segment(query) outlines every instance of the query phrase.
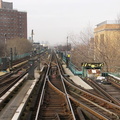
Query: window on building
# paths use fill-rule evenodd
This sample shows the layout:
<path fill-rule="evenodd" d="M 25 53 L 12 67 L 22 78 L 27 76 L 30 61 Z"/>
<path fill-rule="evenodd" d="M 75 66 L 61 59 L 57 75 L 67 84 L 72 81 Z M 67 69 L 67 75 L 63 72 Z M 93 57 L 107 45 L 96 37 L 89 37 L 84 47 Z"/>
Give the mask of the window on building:
<path fill-rule="evenodd" d="M 100 37 L 100 43 L 101 41 L 104 45 L 105 42 L 104 39 L 104 34 L 101 34 Z"/>
<path fill-rule="evenodd" d="M 104 34 L 101 34 L 100 36 L 100 40 L 104 41 Z"/>
<path fill-rule="evenodd" d="M 98 35 L 96 35 L 95 38 L 95 43 L 99 44 L 98 43 Z"/>

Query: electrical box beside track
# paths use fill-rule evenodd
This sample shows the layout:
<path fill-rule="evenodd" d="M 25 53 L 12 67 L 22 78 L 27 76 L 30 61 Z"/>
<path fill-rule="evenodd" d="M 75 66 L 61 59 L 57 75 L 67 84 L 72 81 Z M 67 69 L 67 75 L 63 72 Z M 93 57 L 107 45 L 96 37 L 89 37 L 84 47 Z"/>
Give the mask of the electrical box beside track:
<path fill-rule="evenodd" d="M 35 62 L 35 61 L 36 60 L 33 59 L 29 60 L 29 65 L 30 67 L 28 73 L 28 79 L 31 80 L 35 79 L 34 74 Z"/>
<path fill-rule="evenodd" d="M 2 71 L 6 71 L 8 67 L 8 59 L 9 58 L 5 57 L 1 59 L 2 63 L 1 61 L 1 69 Z"/>

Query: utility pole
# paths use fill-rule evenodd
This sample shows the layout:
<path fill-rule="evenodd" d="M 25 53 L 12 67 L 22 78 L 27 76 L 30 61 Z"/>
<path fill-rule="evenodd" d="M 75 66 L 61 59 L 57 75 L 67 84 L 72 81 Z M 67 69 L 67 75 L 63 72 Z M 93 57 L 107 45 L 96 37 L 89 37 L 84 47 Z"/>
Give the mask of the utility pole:
<path fill-rule="evenodd" d="M 28 73 L 28 79 L 30 80 L 34 80 L 35 79 L 34 74 L 35 65 L 35 61 L 33 57 L 33 50 L 34 52 L 33 43 L 33 34 L 34 36 L 33 29 L 31 33 L 32 45 L 32 54 L 30 59 L 29 62 L 30 67 Z"/>
<path fill-rule="evenodd" d="M 37 67 L 40 72 L 40 42 L 39 44 L 38 51 L 39 49 L 38 54 L 38 67 Z"/>
<path fill-rule="evenodd" d="M 67 53 L 68 51 L 68 35 L 67 37 Z"/>
<path fill-rule="evenodd" d="M 14 49 L 10 48 L 10 69 L 12 69 L 13 56 L 13 50 Z"/>
<path fill-rule="evenodd" d="M 33 42 L 33 37 L 34 33 L 32 28 L 31 34 L 32 44 L 32 55 L 33 57 L 33 53 L 34 49 L 33 46 L 34 40 Z"/>
<path fill-rule="evenodd" d="M 69 51 L 68 46 L 68 35 L 67 38 L 67 45 L 66 58 L 66 65 L 67 69 L 69 66 L 69 62 L 70 58 L 68 57 L 70 57 L 68 53 L 68 49 Z"/>
<path fill-rule="evenodd" d="M 31 32 L 32 43 L 33 45 L 33 37 L 34 33 L 33 32 L 33 28 Z"/>
<path fill-rule="evenodd" d="M 15 46 L 14 48 L 14 60 L 16 60 L 17 53 L 16 48 Z"/>

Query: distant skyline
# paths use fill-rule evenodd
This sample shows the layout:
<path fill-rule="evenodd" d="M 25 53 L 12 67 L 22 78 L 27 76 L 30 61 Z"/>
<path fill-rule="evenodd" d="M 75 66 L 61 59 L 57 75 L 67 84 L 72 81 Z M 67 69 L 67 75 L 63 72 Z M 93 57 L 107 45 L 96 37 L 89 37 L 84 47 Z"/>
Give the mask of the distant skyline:
<path fill-rule="evenodd" d="M 2 0 L 8 2 L 13 2 L 13 7 L 18 10 L 27 12 L 28 30 L 28 39 L 31 35 L 32 28 L 34 31 L 34 37 L 33 37 L 35 42 L 45 43 L 49 42 L 47 43 L 54 45 L 64 43 L 66 42 L 67 36 L 70 33 L 79 34 L 81 30 L 87 28 L 89 24 L 93 29 L 97 26 L 96 25 L 106 20 L 116 20 L 118 15 L 120 18 L 120 0 L 88 0 L 40 0 L 36 0 L 32 1 L 28 0 L 19 0 L 21 1 L 15 0 Z"/>

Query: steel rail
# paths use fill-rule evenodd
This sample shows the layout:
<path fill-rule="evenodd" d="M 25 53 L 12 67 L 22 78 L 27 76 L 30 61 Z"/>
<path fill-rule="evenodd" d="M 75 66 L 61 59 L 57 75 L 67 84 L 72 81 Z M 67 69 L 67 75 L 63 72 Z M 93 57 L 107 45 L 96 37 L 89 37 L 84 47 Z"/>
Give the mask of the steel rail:
<path fill-rule="evenodd" d="M 109 75 L 108 78 L 109 83 L 110 82 L 115 86 L 120 89 L 120 79 L 115 78 L 115 77 Z"/>
<path fill-rule="evenodd" d="M 110 111 L 105 108 L 100 106 L 101 105 L 94 104 L 104 110 L 110 114 L 116 116 L 116 119 L 119 119 L 119 116 L 115 113 Z M 120 109 L 120 108 L 115 105 L 114 109 L 117 109 L 115 110 L 119 109 Z M 63 77 L 63 79 L 66 79 L 64 80 L 68 82 L 69 81 L 65 80 L 67 79 L 62 76 L 61 74 L 61 79 Z M 110 106 L 114 106 L 111 102 L 110 105 Z M 109 120 L 107 118 L 103 118 L 106 120 L 106 119 Z M 97 99 L 100 97 L 94 96 L 98 98 Z M 83 89 L 82 93 L 84 91 Z M 102 99 L 103 101 L 105 100 L 103 99 Z M 91 95 L 93 96 L 92 93 Z M 93 103 L 92 101 L 91 103 Z M 97 112 L 96 114 L 98 114 Z M 85 94 L 86 94 L 86 93 L 85 92 Z M 95 99 L 96 99 L 96 98 L 95 97 Z M 107 102 L 107 104 L 108 104 L 108 103 Z"/>
<path fill-rule="evenodd" d="M 116 119 L 119 119 L 119 116 L 115 113 L 108 110 L 107 109 L 107 108 L 102 107 L 99 105 L 89 100 L 88 100 L 85 98 L 81 96 L 80 97 L 85 100 L 86 100 L 92 104 L 94 104 L 94 105 L 99 107 L 110 114 L 116 116 Z M 65 82 L 67 82 L 73 86 L 73 87 L 77 88 L 77 87 L 73 85 L 66 80 L 66 78 L 64 78 Z M 99 115 L 97 116 L 101 116 L 101 117 L 103 116 L 98 113 L 95 113 L 95 111 L 92 113 Z M 106 120 L 108 120 L 108 118 L 102 117 Z M 83 89 L 82 92 L 84 91 Z M 76 94 L 78 97 L 77 93 Z M 89 110 L 90 112 L 90 107 Z M 68 95 L 70 96 L 72 95 Z M 81 105 L 83 106 L 85 105 Z M 78 87 L 78 89 L 79 89 L 79 88 Z M 86 94 L 86 91 L 85 92 Z M 74 92 L 74 94 L 75 94 L 75 93 Z M 92 95 L 92 94 L 91 93 L 91 95 Z M 70 97 L 70 98 L 71 98 L 72 97 Z M 98 98 L 98 97 L 97 96 L 97 98 Z M 81 104 L 82 104 L 82 103 L 81 102 Z M 116 105 L 116 107 L 117 107 L 117 106 Z M 87 107 L 85 107 L 85 108 L 86 108 Z M 87 108 L 87 110 L 88 110 L 88 109 Z M 83 108 L 84 108 L 84 107 L 83 107 Z"/>
<path fill-rule="evenodd" d="M 75 114 L 74 115 L 73 109 L 71 104 L 68 93 L 68 94 L 65 86 L 65 83 L 64 83 L 64 77 L 63 77 L 60 69 L 60 67 L 57 60 L 56 60 L 57 61 L 57 65 L 60 75 L 62 82 L 64 88 L 65 94 L 66 95 L 66 98 L 69 104 L 69 108 L 71 111 L 72 112 L 73 118 L 75 120 L 77 119 L 75 118 Z M 57 56 L 56 56 L 56 59 L 58 59 Z M 56 54 L 55 54 L 56 55 Z"/>
<path fill-rule="evenodd" d="M 72 92 L 72 93 L 81 98 L 85 100 L 86 101 L 87 101 L 92 104 L 96 106 L 97 107 L 98 107 L 104 111 L 112 115 L 116 116 L 116 118 L 118 118 L 117 114 L 114 113 L 103 107 L 102 107 L 99 105 L 85 98 L 81 96 L 80 96 L 74 92 Z"/>
<path fill-rule="evenodd" d="M 91 80 L 90 82 L 98 89 L 100 90 L 98 91 L 100 91 L 111 100 L 111 101 L 120 106 L 120 101 L 113 97 L 103 89 L 94 81 Z"/>
<path fill-rule="evenodd" d="M 85 118 L 82 112 L 80 107 L 78 107 L 77 110 L 78 115 L 80 119 L 81 120 L 85 120 Z"/>
<path fill-rule="evenodd" d="M 87 111 L 88 111 L 92 114 L 93 114 L 98 117 L 102 120 L 110 120 L 110 119 L 105 117 L 99 113 L 98 113 L 92 109 L 91 109 L 87 106 L 81 103 L 81 102 L 74 98 L 70 95 L 69 94 L 70 99 L 79 105 L 79 106 Z"/>
<path fill-rule="evenodd" d="M 42 102 L 44 98 L 45 88 L 46 83 L 48 78 L 48 74 L 50 67 L 51 57 L 49 63 L 47 66 L 48 67 L 47 70 L 45 77 L 45 80 L 43 85 L 42 90 L 40 97 L 39 103 L 37 109 L 36 115 L 35 116 L 35 120 L 38 120 L 39 113 L 41 105 Z"/>
<path fill-rule="evenodd" d="M 65 97 L 67 101 L 68 106 L 72 114 L 73 120 L 76 120 L 72 107 L 71 102 L 70 104 L 70 100 L 67 93 L 64 82 L 63 83 L 63 78 L 61 77 L 63 87 L 65 92 L 64 93 L 62 92 L 53 85 L 50 81 L 48 75 L 50 69 L 50 65 L 52 62 L 51 61 L 53 60 L 50 60 L 46 74 L 44 84 L 43 85 L 41 94 L 38 106 L 35 118 L 35 120 L 38 120 L 40 110 L 41 104 L 44 98 L 45 88 L 47 80 L 50 84 L 51 86 L 52 84 L 52 87 L 58 91 L 65 96 Z M 57 65 L 60 75 L 61 73 L 59 69 L 59 66 Z M 58 118 L 59 118 L 58 114 L 57 117 Z M 52 57 L 51 56 L 51 58 L 52 58 Z"/>
<path fill-rule="evenodd" d="M 109 102 L 103 99 L 91 94 L 92 93 L 89 93 L 79 88 L 78 88 L 70 83 L 66 80 L 64 81 L 71 86 L 73 86 L 75 88 L 73 89 L 80 90 L 81 94 L 83 91 L 83 94 L 85 94 L 89 95 L 93 98 L 97 100 L 99 100 L 105 103 L 107 104 L 105 105 L 111 105 L 109 106 L 115 110 L 119 111 L 120 109 L 120 107 L 115 104 Z M 119 118 L 118 114 L 115 113 L 110 111 L 110 113 L 111 113 L 117 117 L 118 118 Z"/>
<path fill-rule="evenodd" d="M 65 82 L 71 86 L 73 86 L 75 89 L 80 91 L 93 97 L 94 98 L 98 99 L 104 102 L 106 102 L 106 105 L 108 103 L 109 104 L 113 107 L 114 105 L 115 109 L 116 109 L 120 110 L 120 106 L 117 105 L 108 101 L 104 100 L 104 99 L 94 95 L 81 89 L 82 88 L 79 88 L 73 85 L 65 79 Z"/>

